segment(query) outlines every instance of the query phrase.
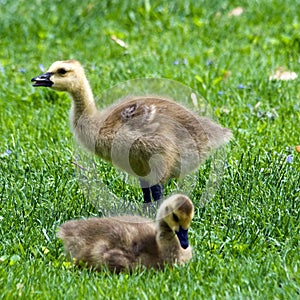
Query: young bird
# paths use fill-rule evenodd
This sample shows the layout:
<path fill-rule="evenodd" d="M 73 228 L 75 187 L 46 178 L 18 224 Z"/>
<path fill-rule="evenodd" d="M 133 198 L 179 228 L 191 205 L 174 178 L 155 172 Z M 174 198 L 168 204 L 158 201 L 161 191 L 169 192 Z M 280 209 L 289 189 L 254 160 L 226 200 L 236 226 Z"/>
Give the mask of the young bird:
<path fill-rule="evenodd" d="M 84 220 L 72 220 L 65 223 L 60 227 L 57 236 L 62 239 L 67 256 L 78 265 L 83 265 L 98 270 L 105 265 L 112 272 L 118 272 L 126 270 L 130 271 L 135 267 L 142 265 L 148 268 L 163 269 L 165 264 L 172 265 L 175 263 L 182 264 L 188 262 L 192 257 L 192 250 L 187 241 L 184 249 L 181 245 L 178 238 L 176 232 L 183 230 L 187 232 L 194 214 L 194 208 L 192 202 L 187 196 L 180 194 L 176 194 L 163 201 L 157 212 L 156 223 L 149 219 L 138 216 L 125 216 L 98 218 L 92 218 Z"/>
<path fill-rule="evenodd" d="M 55 90 L 69 93 L 72 99 L 70 118 L 72 130 L 77 140 L 88 150 L 118 167 L 139 178 L 144 196 L 144 202 L 157 201 L 163 197 L 163 185 L 169 178 L 181 178 L 196 169 L 208 156 L 212 151 L 225 144 L 231 139 L 232 135 L 230 130 L 222 127 L 205 117 L 200 117 L 181 105 L 167 98 L 152 95 L 127 97 L 101 111 L 97 109 L 91 88 L 83 68 L 78 61 L 72 60 L 54 62 L 45 74 L 32 78 L 33 86 L 38 87 L 49 87 Z"/>

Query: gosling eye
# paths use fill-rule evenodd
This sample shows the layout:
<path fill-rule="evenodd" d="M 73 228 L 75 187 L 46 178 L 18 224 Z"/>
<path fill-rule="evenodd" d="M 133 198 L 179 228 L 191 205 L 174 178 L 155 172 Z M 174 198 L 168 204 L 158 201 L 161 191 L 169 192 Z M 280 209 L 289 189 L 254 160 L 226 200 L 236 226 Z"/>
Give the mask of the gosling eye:
<path fill-rule="evenodd" d="M 67 73 L 67 71 L 63 68 L 61 68 L 57 70 L 57 73 L 61 75 L 63 75 Z"/>
<path fill-rule="evenodd" d="M 179 220 L 178 216 L 174 213 L 172 215 L 175 222 L 179 222 Z"/>

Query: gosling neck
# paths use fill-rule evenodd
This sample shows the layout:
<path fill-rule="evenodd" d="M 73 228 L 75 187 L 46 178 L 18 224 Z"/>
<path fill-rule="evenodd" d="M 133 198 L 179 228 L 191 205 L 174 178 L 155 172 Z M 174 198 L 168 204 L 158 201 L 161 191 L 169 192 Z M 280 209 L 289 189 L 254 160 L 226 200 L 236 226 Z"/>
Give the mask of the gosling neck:
<path fill-rule="evenodd" d="M 74 122 L 75 122 L 81 117 L 84 115 L 87 116 L 91 116 L 97 110 L 93 94 L 89 83 L 87 79 L 85 79 L 87 78 L 83 79 L 81 84 L 77 88 L 72 91 L 69 92 L 72 98 L 71 117 L 72 117 Z"/>
<path fill-rule="evenodd" d="M 168 241 L 175 239 L 176 234 L 175 233 L 164 220 L 159 220 L 158 223 L 158 228 L 159 238 L 161 239 L 170 240 Z"/>

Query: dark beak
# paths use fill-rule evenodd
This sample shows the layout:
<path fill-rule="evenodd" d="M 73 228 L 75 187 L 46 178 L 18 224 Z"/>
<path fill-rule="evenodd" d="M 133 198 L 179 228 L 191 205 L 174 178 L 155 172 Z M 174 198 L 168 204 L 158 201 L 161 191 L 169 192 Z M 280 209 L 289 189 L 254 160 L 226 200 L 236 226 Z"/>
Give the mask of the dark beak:
<path fill-rule="evenodd" d="M 50 79 L 50 77 L 54 74 L 50 72 L 45 72 L 47 73 L 43 74 L 31 79 L 31 82 L 34 82 L 33 86 L 36 87 L 42 86 L 45 87 L 50 87 L 54 84 L 53 83 Z"/>
<path fill-rule="evenodd" d="M 183 229 L 180 225 L 178 233 L 177 231 L 176 234 L 180 242 L 182 248 L 186 249 L 186 247 L 187 249 L 189 245 L 188 236 L 188 229 Z"/>

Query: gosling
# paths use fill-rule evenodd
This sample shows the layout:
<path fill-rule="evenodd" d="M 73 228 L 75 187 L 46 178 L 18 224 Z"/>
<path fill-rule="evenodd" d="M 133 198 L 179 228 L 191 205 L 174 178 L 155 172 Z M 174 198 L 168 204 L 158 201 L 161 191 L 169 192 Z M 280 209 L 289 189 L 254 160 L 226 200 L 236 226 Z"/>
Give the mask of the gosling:
<path fill-rule="evenodd" d="M 182 231 L 187 232 L 194 214 L 194 207 L 191 201 L 187 196 L 180 194 L 176 194 L 166 199 L 159 208 L 157 214 L 156 223 L 149 219 L 138 216 L 125 216 L 98 218 L 92 218 L 85 220 L 72 220 L 65 223 L 59 228 L 57 236 L 63 241 L 66 254 L 76 265 L 88 267 L 98 271 L 106 267 L 112 272 L 131 271 L 136 267 L 143 266 L 147 268 L 162 269 L 167 265 L 179 264 L 183 264 L 191 260 L 192 256 L 192 249 L 187 240 L 186 246 L 182 247 L 176 233 Z"/>
<path fill-rule="evenodd" d="M 169 178 L 181 178 L 193 171 L 205 160 L 212 151 L 229 142 L 232 136 L 231 131 L 217 124 L 205 117 L 200 117 L 181 105 L 167 98 L 156 96 L 127 97 L 107 108 L 102 111 L 97 109 L 91 88 L 83 68 L 77 60 L 55 61 L 46 73 L 31 79 L 34 87 L 49 87 L 57 91 L 63 91 L 69 93 L 72 99 L 70 115 L 71 128 L 77 140 L 88 150 L 114 165 L 139 178 L 143 192 L 144 204 L 152 201 L 151 196 L 155 202 L 163 197 L 163 185 Z"/>

